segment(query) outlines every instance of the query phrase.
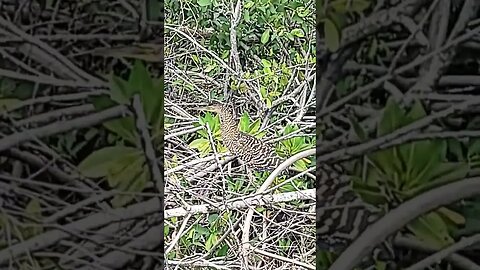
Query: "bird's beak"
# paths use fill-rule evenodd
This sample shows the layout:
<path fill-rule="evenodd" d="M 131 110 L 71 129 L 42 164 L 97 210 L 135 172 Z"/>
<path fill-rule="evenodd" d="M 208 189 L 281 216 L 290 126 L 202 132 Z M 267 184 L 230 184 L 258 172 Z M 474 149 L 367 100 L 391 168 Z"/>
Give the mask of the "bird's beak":
<path fill-rule="evenodd" d="M 193 108 L 195 110 L 204 111 L 215 112 L 215 108 L 212 106 L 207 106 L 209 105 L 205 106 Z"/>

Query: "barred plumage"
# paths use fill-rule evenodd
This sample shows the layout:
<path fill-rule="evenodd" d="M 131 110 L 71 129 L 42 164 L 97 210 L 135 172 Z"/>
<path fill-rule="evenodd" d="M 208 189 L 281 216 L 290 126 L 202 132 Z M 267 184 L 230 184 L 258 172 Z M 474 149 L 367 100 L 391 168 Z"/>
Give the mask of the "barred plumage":
<path fill-rule="evenodd" d="M 204 109 L 218 113 L 220 119 L 221 135 L 224 144 L 229 151 L 248 166 L 248 168 L 257 171 L 267 171 L 274 170 L 282 161 L 282 159 L 276 155 L 273 145 L 272 145 L 244 132 L 240 131 L 238 127 L 239 123 L 236 118 L 236 114 L 234 109 L 226 104 L 218 103 L 214 103 Z"/>

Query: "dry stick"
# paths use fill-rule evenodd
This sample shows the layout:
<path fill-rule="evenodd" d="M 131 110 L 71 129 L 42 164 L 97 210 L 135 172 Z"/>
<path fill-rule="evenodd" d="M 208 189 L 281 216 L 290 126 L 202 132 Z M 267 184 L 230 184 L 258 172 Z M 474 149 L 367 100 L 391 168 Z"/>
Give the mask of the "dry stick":
<path fill-rule="evenodd" d="M 26 130 L 21 132 L 10 135 L 0 139 L 0 152 L 4 151 L 11 147 L 13 147 L 30 140 L 46 137 L 70 131 L 76 129 L 84 128 L 103 123 L 108 120 L 130 114 L 124 105 L 120 105 L 105 110 L 82 117 L 78 117 L 67 121 L 61 121 L 33 129 Z"/>
<path fill-rule="evenodd" d="M 314 270 L 316 269 L 315 266 L 313 266 L 303 262 L 282 256 L 269 252 L 256 248 L 252 248 L 253 251 L 263 255 L 266 256 L 292 264 L 294 264 L 303 267 L 303 269 L 310 269 Z"/>
<path fill-rule="evenodd" d="M 480 98 L 477 97 L 457 104 L 455 104 L 448 108 L 418 120 L 406 126 L 396 130 L 393 132 L 375 139 L 349 147 L 337 150 L 317 156 L 316 163 L 329 161 L 329 162 L 345 160 L 361 154 L 373 149 L 377 149 L 378 150 L 387 148 L 405 142 L 410 141 L 415 139 L 415 137 L 401 136 L 407 135 L 412 132 L 418 130 L 427 126 L 436 120 L 445 117 L 458 111 L 462 111 L 473 105 L 480 104 Z"/>
<path fill-rule="evenodd" d="M 62 69 L 62 72 L 69 70 L 74 77 L 73 79 L 81 79 L 81 81 L 94 82 L 100 82 L 99 79 L 89 74 L 77 67 L 69 60 L 54 49 L 42 41 L 33 37 L 33 36 L 27 34 L 22 30 L 12 23 L 4 18 L 0 17 L 0 25 L 3 26 L 11 31 L 16 35 L 22 38 L 33 45 L 31 49 L 35 49 L 39 48 L 48 58 L 52 58 L 65 67 L 65 69 Z M 56 71 L 59 72 L 59 70 Z"/>
<path fill-rule="evenodd" d="M 75 186 L 80 189 L 84 192 L 89 192 L 89 191 L 93 192 L 93 189 L 78 179 L 76 177 L 66 173 L 62 170 L 52 166 L 47 166 L 46 169 L 54 178 L 62 182 L 64 186 L 70 184 Z M 40 157 L 36 155 L 26 151 L 22 151 L 14 148 L 10 148 L 7 153 L 13 157 L 13 158 L 21 160 L 34 166 L 40 168 L 46 167 L 45 161 L 40 158 Z"/>
<path fill-rule="evenodd" d="M 0 69 L 0 76 L 7 77 L 15 79 L 28 81 L 46 85 L 64 86 L 73 87 L 98 87 L 103 85 L 96 82 L 88 82 L 71 80 L 63 79 L 59 79 L 54 77 L 46 76 L 40 76 L 24 74 L 4 69 Z"/>
<path fill-rule="evenodd" d="M 462 250 L 462 249 L 480 242 L 480 234 L 475 234 L 475 235 L 463 238 L 454 244 L 427 257 L 406 269 L 404 270 L 420 270 L 428 268 L 431 265 L 444 259 L 448 256 L 455 252 Z"/>
<path fill-rule="evenodd" d="M 313 149 L 305 150 L 287 159 L 280 164 L 269 176 L 262 185 L 256 192 L 257 194 L 264 192 L 281 172 L 286 169 L 296 161 L 298 160 L 315 154 L 316 148 Z M 253 217 L 254 210 L 253 208 L 249 208 L 244 224 L 242 235 L 242 242 L 243 244 L 242 249 L 245 255 L 248 249 L 253 249 L 249 242 L 249 238 L 251 222 Z"/>
<path fill-rule="evenodd" d="M 462 199 L 468 198 L 480 194 L 480 178 L 476 177 L 474 178 L 469 178 L 439 187 L 426 192 L 402 204 L 388 213 L 364 231 L 338 258 L 331 267 L 330 270 L 338 270 L 353 269 L 363 258 L 367 257 L 374 247 L 381 243 L 388 236 L 402 228 L 416 218 L 421 215 L 436 209 L 441 206 L 450 204 Z"/>
<path fill-rule="evenodd" d="M 73 101 L 86 99 L 90 97 L 101 95 L 106 95 L 110 93 L 107 91 L 98 89 L 98 90 L 93 91 L 76 93 L 45 96 L 33 98 L 31 99 L 23 100 L 16 104 L 8 107 L 6 113 L 10 112 L 29 106 L 37 104 L 42 104 L 51 102 L 56 101 L 60 102 L 63 101 Z"/>
<path fill-rule="evenodd" d="M 480 32 L 480 26 L 473 29 L 473 30 L 462 35 L 430 53 L 418 58 L 411 62 L 398 68 L 391 74 L 387 74 L 377 79 L 370 83 L 360 87 L 352 93 L 342 98 L 321 110 L 316 113 L 316 117 L 318 118 L 339 108 L 345 104 L 352 99 L 364 93 L 377 87 L 381 86 L 381 84 L 397 75 L 409 70 L 419 65 L 428 60 L 434 56 L 455 45 L 465 41 L 470 38 L 474 36 Z"/>
<path fill-rule="evenodd" d="M 161 225 L 150 228 L 150 229 L 142 235 L 131 241 L 127 243 L 124 247 L 130 249 L 135 250 L 144 249 L 151 250 L 158 247 L 159 243 L 159 235 L 163 235 L 163 226 Z M 131 261 L 135 259 L 136 255 L 135 253 L 128 254 L 126 251 L 116 250 L 106 254 L 106 255 L 101 257 L 101 264 L 111 269 L 124 269 L 126 264 Z M 85 266 L 76 270 L 90 270 L 90 267 Z M 159 258 L 159 259 L 163 260 L 163 258 Z"/>
<path fill-rule="evenodd" d="M 35 124 L 44 124 L 53 120 L 58 120 L 64 117 L 68 117 L 72 116 L 81 115 L 94 112 L 95 108 L 93 104 L 83 104 L 85 105 L 72 106 L 39 114 L 18 121 L 14 124 L 18 127 Z"/>
<path fill-rule="evenodd" d="M 174 247 L 179 240 L 183 234 L 188 223 L 192 215 L 193 214 L 188 214 L 182 223 L 182 224 L 177 232 L 177 233 L 174 238 L 169 245 L 165 251 L 165 253 L 167 256 Z"/>
<path fill-rule="evenodd" d="M 0 251 L 0 265 L 5 264 L 9 259 L 13 259 L 24 254 L 29 251 L 32 252 L 39 250 L 45 249 L 70 236 L 70 231 L 77 232 L 92 230 L 113 223 L 136 218 L 143 217 L 149 214 L 156 213 L 163 210 L 157 198 L 154 198 L 144 202 L 135 204 L 125 208 L 111 209 L 107 210 L 104 212 L 93 214 L 83 219 L 61 226 L 61 229 L 54 229 L 36 236 L 14 245 L 12 245 Z"/>
<path fill-rule="evenodd" d="M 271 203 L 287 202 L 295 200 L 313 200 L 315 197 L 315 189 L 307 189 L 309 190 L 295 191 L 272 195 L 266 194 L 256 195 L 249 198 L 236 198 L 223 204 L 219 204 L 218 206 L 209 204 L 194 205 L 187 208 L 183 207 L 165 210 L 165 219 L 176 217 L 180 217 L 197 214 L 205 214 L 213 212 L 220 212 L 228 209 L 229 210 L 241 209 L 253 206 L 259 206 Z"/>
<path fill-rule="evenodd" d="M 394 240 L 394 244 L 398 246 L 402 246 L 411 249 L 429 252 L 434 252 L 438 250 L 432 248 L 428 245 L 418 240 L 401 236 L 397 236 Z M 454 266 L 458 267 L 459 269 L 470 270 L 480 270 L 480 266 L 475 263 L 469 259 L 459 254 L 453 253 L 444 258 Z"/>
<path fill-rule="evenodd" d="M 135 111 L 136 119 L 136 125 L 138 130 L 141 135 L 146 158 L 149 164 L 153 179 L 157 187 L 157 191 L 159 194 L 159 196 L 163 196 L 164 192 L 164 183 L 162 174 L 158 166 L 154 148 L 153 147 L 150 134 L 148 130 L 148 126 L 147 122 L 140 97 L 137 93 L 133 98 L 133 102 L 132 105 Z"/>

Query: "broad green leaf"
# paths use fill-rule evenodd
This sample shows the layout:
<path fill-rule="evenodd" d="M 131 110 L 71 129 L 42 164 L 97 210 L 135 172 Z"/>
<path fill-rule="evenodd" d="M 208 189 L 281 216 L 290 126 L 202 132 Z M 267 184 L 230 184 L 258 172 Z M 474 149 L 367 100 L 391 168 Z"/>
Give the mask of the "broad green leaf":
<path fill-rule="evenodd" d="M 108 171 L 108 177 L 107 177 L 110 187 L 119 189 L 121 191 L 127 191 L 126 187 L 127 188 L 132 182 L 142 171 L 143 164 L 145 161 L 144 155 L 128 155 L 119 158 L 115 163 L 111 164 Z"/>
<path fill-rule="evenodd" d="M 425 181 L 423 185 L 410 189 L 407 194 L 410 196 L 414 196 L 420 193 L 453 181 L 460 180 L 466 177 L 470 169 L 469 165 L 465 163 L 459 163 L 450 162 L 448 163 L 443 163 L 429 171 L 430 172 L 424 176 L 429 181 Z"/>
<path fill-rule="evenodd" d="M 136 148 L 118 145 L 116 146 L 107 147 L 97 150 L 92 153 L 81 162 L 77 167 L 83 176 L 96 178 L 106 176 L 111 166 L 121 158 L 126 156 L 137 155 L 139 154 L 139 150 Z"/>
<path fill-rule="evenodd" d="M 261 59 L 261 64 L 262 62 L 263 67 L 271 67 L 272 65 L 270 61 L 266 59 Z"/>
<path fill-rule="evenodd" d="M 129 77 L 128 86 L 133 97 L 133 93 L 140 93 L 141 99 L 143 106 L 144 112 L 149 123 L 149 124 L 153 124 L 158 121 L 160 115 L 161 109 L 163 102 L 163 78 L 152 79 L 150 74 L 143 63 L 139 60 L 136 60 L 133 67 Z"/>
<path fill-rule="evenodd" d="M 410 123 L 420 119 L 426 116 L 426 113 L 422 104 L 419 100 L 415 100 L 414 104 L 410 110 L 407 114 L 407 118 L 408 117 L 410 121 L 409 121 Z"/>
<path fill-rule="evenodd" d="M 40 202 L 38 199 L 34 198 L 35 199 L 30 200 L 25 209 L 25 214 L 30 218 L 36 221 L 41 222 L 42 218 L 42 211 L 41 207 Z M 33 226 L 26 225 L 23 227 L 22 232 L 23 237 L 28 238 L 29 238 L 42 233 L 43 231 L 43 227 L 40 224 L 36 225 L 31 225 Z M 27 223 L 36 223 L 38 222 L 33 222 L 29 220 Z"/>
<path fill-rule="evenodd" d="M 207 251 L 211 251 L 209 250 L 217 243 L 218 239 L 218 234 L 216 232 L 212 232 L 209 236 L 206 242 L 205 247 Z"/>
<path fill-rule="evenodd" d="M 240 117 L 240 124 L 239 122 L 240 127 L 239 127 L 241 131 L 246 132 L 250 131 L 248 129 L 250 122 L 250 118 L 247 112 L 245 112 L 242 115 L 241 119 Z"/>
<path fill-rule="evenodd" d="M 110 108 L 118 104 L 109 97 L 110 96 L 105 95 L 102 95 L 98 96 L 90 97 L 89 100 L 94 106 L 97 110 L 100 110 Z"/>
<path fill-rule="evenodd" d="M 418 141 L 416 142 L 407 144 L 402 147 L 402 149 L 407 150 L 403 152 L 408 161 L 407 168 L 407 178 L 410 180 L 406 184 L 406 188 L 411 188 L 421 183 L 430 181 L 427 175 L 429 174 L 430 170 L 440 166 L 441 162 L 440 156 L 442 152 L 443 144 L 438 141 Z"/>
<path fill-rule="evenodd" d="M 304 37 L 305 35 L 302 29 L 297 29 L 299 28 L 291 30 L 291 32 L 290 32 L 293 36 L 300 37 Z"/>
<path fill-rule="evenodd" d="M 389 98 L 387 101 L 384 112 L 380 121 L 379 125 L 377 129 L 377 136 L 382 136 L 388 134 L 401 127 L 402 127 L 405 121 L 404 112 L 398 105 L 393 98 Z"/>
<path fill-rule="evenodd" d="M 149 169 L 145 166 L 143 166 L 139 171 L 142 173 L 137 177 L 132 178 L 128 181 L 129 185 L 121 191 L 135 192 L 134 193 L 142 192 L 145 188 L 150 180 L 150 176 Z M 125 195 L 119 194 L 114 197 L 111 201 L 113 207 L 116 208 L 124 206 L 133 200 L 136 196 L 132 194 L 133 195 Z"/>
<path fill-rule="evenodd" d="M 407 224 L 407 228 L 414 233 L 417 238 L 433 248 L 437 249 L 441 249 L 444 247 L 454 243 L 453 238 L 449 235 L 447 226 L 441 217 L 437 213 L 433 212 L 426 215 L 420 217 L 415 220 L 408 225 Z"/>
<path fill-rule="evenodd" d="M 116 76 L 112 74 L 110 77 L 110 97 L 111 99 L 119 104 L 129 104 L 129 100 L 132 95 L 133 94 L 129 88 L 128 82 L 127 82 L 121 78 Z"/>
<path fill-rule="evenodd" d="M 210 0 L 197 0 L 197 4 L 200 6 L 204 7 L 208 6 L 213 2 Z"/>
<path fill-rule="evenodd" d="M 12 98 L 1 98 L 0 101 L 0 113 L 5 111 L 9 111 L 13 108 L 17 106 L 21 101 L 20 99 Z"/>
<path fill-rule="evenodd" d="M 456 225 L 464 225 L 466 220 L 465 221 L 465 217 L 458 213 L 445 207 L 440 207 L 437 211 L 438 213 L 455 224 Z"/>
<path fill-rule="evenodd" d="M 261 42 L 262 44 L 266 44 L 269 40 L 270 36 L 270 29 L 266 29 L 268 30 L 265 30 L 261 37 Z"/>
<path fill-rule="evenodd" d="M 352 182 L 352 189 L 361 197 L 363 201 L 370 204 L 375 205 L 383 204 L 387 202 L 387 200 L 381 189 L 377 186 L 371 185 L 364 183 L 359 179 L 357 177 L 353 177 Z"/>
<path fill-rule="evenodd" d="M 137 143 L 136 138 L 137 134 L 135 125 L 133 117 L 129 116 L 129 117 L 111 120 L 103 123 L 103 126 L 107 129 L 119 136 L 123 139 L 132 143 L 135 144 Z"/>
<path fill-rule="evenodd" d="M 368 0 L 354 0 L 356 1 L 351 1 L 351 10 L 358 13 L 362 13 L 365 10 L 370 7 L 372 1 Z"/>
<path fill-rule="evenodd" d="M 251 134 L 257 133 L 260 128 L 261 124 L 260 119 L 255 120 L 252 124 L 251 123 L 249 129 Z"/>
<path fill-rule="evenodd" d="M 31 218 L 35 220 L 41 220 L 42 216 L 41 209 L 40 201 L 37 199 L 35 198 L 31 200 L 30 201 L 25 208 L 25 213 Z"/>
<path fill-rule="evenodd" d="M 358 121 L 354 120 L 355 119 L 350 119 L 350 122 L 353 129 L 355 133 L 361 142 L 367 140 L 368 138 L 368 137 L 365 131 Z"/>
<path fill-rule="evenodd" d="M 338 50 L 340 45 L 340 34 L 337 28 L 333 22 L 329 19 L 325 19 L 324 23 L 324 27 L 325 41 L 326 45 L 329 50 L 334 52 Z"/>

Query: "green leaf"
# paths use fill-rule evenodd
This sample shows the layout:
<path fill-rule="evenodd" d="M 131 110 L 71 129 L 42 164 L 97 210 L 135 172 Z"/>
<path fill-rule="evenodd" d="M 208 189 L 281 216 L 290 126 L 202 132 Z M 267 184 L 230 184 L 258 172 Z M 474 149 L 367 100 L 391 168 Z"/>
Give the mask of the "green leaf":
<path fill-rule="evenodd" d="M 41 207 L 39 199 L 33 198 L 27 205 L 25 209 L 25 213 L 31 218 L 35 220 L 41 220 L 42 216 L 41 211 Z"/>
<path fill-rule="evenodd" d="M 371 185 L 364 183 L 359 179 L 356 177 L 352 177 L 352 189 L 361 197 L 363 201 L 370 204 L 375 205 L 383 204 L 387 202 L 387 199 L 380 188 L 376 185 Z"/>
<path fill-rule="evenodd" d="M 110 96 L 105 95 L 102 95 L 98 96 L 94 96 L 89 98 L 88 100 L 94 105 L 95 109 L 100 110 L 110 108 L 118 104 L 109 97 Z"/>
<path fill-rule="evenodd" d="M 367 0 L 354 0 L 356 1 L 351 1 L 351 10 L 356 12 L 359 13 L 363 12 L 365 10 L 370 7 L 371 3 L 371 1 Z"/>
<path fill-rule="evenodd" d="M 117 162 L 113 163 L 109 168 L 107 178 L 110 187 L 115 188 L 121 191 L 127 191 L 127 187 L 131 184 L 132 180 L 136 178 L 142 171 L 142 166 L 145 161 L 145 157 L 142 155 L 127 155 L 121 157 L 117 159 Z"/>
<path fill-rule="evenodd" d="M 465 221 L 465 217 L 458 213 L 445 207 L 441 207 L 436 211 L 446 219 L 452 222 L 456 225 L 464 225 L 466 220 Z"/>
<path fill-rule="evenodd" d="M 205 7 L 211 5 L 212 1 L 210 0 L 197 0 L 197 4 L 200 6 Z"/>
<path fill-rule="evenodd" d="M 254 134 L 258 132 L 260 128 L 261 124 L 260 119 L 255 120 L 252 124 L 250 124 L 249 128 L 249 132 L 250 134 Z"/>
<path fill-rule="evenodd" d="M 208 220 L 209 224 L 211 224 L 216 221 L 218 221 L 216 220 L 220 217 L 219 216 L 218 214 L 211 214 L 208 216 Z"/>
<path fill-rule="evenodd" d="M 27 205 L 25 209 L 25 214 L 30 218 L 36 221 L 41 221 L 42 219 L 42 212 L 40 202 L 37 198 L 33 198 Z M 25 225 L 25 226 L 22 230 L 22 234 L 25 238 L 29 238 L 42 233 L 43 231 L 43 227 L 40 224 L 36 225 L 31 225 L 33 226 Z M 32 223 L 31 219 L 26 223 Z"/>
<path fill-rule="evenodd" d="M 333 22 L 329 19 L 325 19 L 324 23 L 324 27 L 325 41 L 327 47 L 330 51 L 334 52 L 338 50 L 340 45 L 340 34 L 337 28 Z"/>
<path fill-rule="evenodd" d="M 134 177 L 126 181 L 122 182 L 129 185 L 123 185 L 121 191 L 126 191 L 134 193 L 142 192 L 145 188 L 150 180 L 150 176 L 149 169 L 145 166 L 136 171 L 137 173 Z M 114 208 L 123 207 L 137 197 L 133 194 L 129 195 L 118 194 L 120 195 L 115 195 L 111 202 L 111 203 Z M 141 173 L 138 177 L 138 172 L 142 172 Z"/>
<path fill-rule="evenodd" d="M 240 117 L 240 124 L 239 122 L 240 127 L 239 127 L 241 131 L 246 132 L 250 131 L 248 129 L 250 123 L 250 119 L 248 114 L 249 113 L 245 112 L 242 115 L 241 119 Z"/>
<path fill-rule="evenodd" d="M 271 62 L 265 59 L 261 59 L 261 64 L 262 62 L 263 67 L 270 67 L 272 66 Z"/>
<path fill-rule="evenodd" d="M 111 120 L 103 123 L 103 126 L 107 129 L 119 136 L 123 139 L 134 144 L 136 144 L 137 143 L 136 138 L 137 133 L 133 117 L 129 116 L 128 117 L 117 119 Z"/>
<path fill-rule="evenodd" d="M 266 29 L 268 30 L 265 30 L 261 37 L 261 42 L 262 44 L 266 44 L 269 40 L 270 36 L 270 29 Z"/>
<path fill-rule="evenodd" d="M 198 148 L 205 144 L 209 144 L 209 140 L 208 139 L 200 138 L 201 139 L 196 139 L 189 144 L 190 147 L 193 148 Z"/>
<path fill-rule="evenodd" d="M 305 35 L 302 29 L 297 29 L 299 28 L 291 30 L 291 32 L 290 32 L 293 36 L 300 37 L 304 37 Z"/>
<path fill-rule="evenodd" d="M 218 240 L 218 236 L 217 232 L 212 232 L 209 236 L 206 242 L 205 247 L 207 251 L 211 251 L 209 250 L 216 244 Z"/>
<path fill-rule="evenodd" d="M 163 77 L 159 78 L 154 81 L 151 77 L 150 74 L 141 60 L 136 60 L 130 74 L 128 83 L 128 87 L 132 96 L 135 93 L 139 93 L 142 101 L 144 112 L 148 121 L 152 125 L 158 121 L 160 114 L 161 108 L 163 104 Z"/>
<path fill-rule="evenodd" d="M 264 101 L 266 102 L 266 106 L 267 108 L 271 108 L 272 106 L 272 100 L 271 102 L 270 98 L 268 98 Z"/>
<path fill-rule="evenodd" d="M 254 2 L 253 1 L 249 1 L 245 3 L 244 8 L 248 9 L 254 6 Z"/>
<path fill-rule="evenodd" d="M 424 108 L 422 104 L 419 100 L 415 100 L 414 104 L 410 110 L 407 114 L 407 116 L 410 120 L 409 123 L 410 123 L 423 118 L 426 116 L 426 113 Z"/>
<path fill-rule="evenodd" d="M 377 136 L 382 136 L 390 133 L 399 128 L 403 125 L 405 121 L 404 112 L 394 100 L 393 98 L 389 98 L 387 101 L 384 112 L 380 121 L 379 126 L 377 130 Z"/>
<path fill-rule="evenodd" d="M 458 180 L 465 178 L 470 169 L 469 165 L 465 163 L 458 162 L 458 163 L 451 162 L 449 163 L 443 163 L 440 165 L 433 168 L 429 173 L 425 175 L 425 179 L 428 179 L 428 181 L 424 181 L 424 184 L 414 188 L 410 189 L 407 194 L 410 196 L 414 196 L 423 192 L 450 182 Z"/>
<path fill-rule="evenodd" d="M 21 103 L 21 101 L 20 99 L 12 98 L 4 98 L 0 99 L 0 113 L 2 112 L 9 111 L 20 103 Z"/>
<path fill-rule="evenodd" d="M 132 95 L 127 82 L 121 78 L 116 76 L 112 74 L 110 77 L 110 98 L 114 101 L 119 104 L 129 104 L 129 100 Z"/>
<path fill-rule="evenodd" d="M 358 121 L 357 121 L 354 119 L 350 119 L 350 122 L 355 133 L 359 139 L 360 141 L 364 141 L 368 139 L 368 137 L 365 131 Z"/>
<path fill-rule="evenodd" d="M 92 153 L 81 162 L 77 167 L 83 176 L 95 178 L 106 176 L 108 174 L 108 170 L 120 159 L 126 156 L 137 155 L 141 152 L 136 148 L 118 145 L 116 146 L 106 147 L 96 151 Z"/>
<path fill-rule="evenodd" d="M 437 249 L 441 249 L 455 242 L 454 241 L 453 238 L 449 235 L 447 226 L 443 220 L 438 213 L 433 212 L 418 218 L 412 222 L 406 227 L 413 232 L 415 236 L 426 244 L 433 248 Z"/>

